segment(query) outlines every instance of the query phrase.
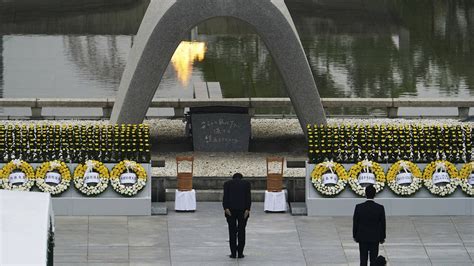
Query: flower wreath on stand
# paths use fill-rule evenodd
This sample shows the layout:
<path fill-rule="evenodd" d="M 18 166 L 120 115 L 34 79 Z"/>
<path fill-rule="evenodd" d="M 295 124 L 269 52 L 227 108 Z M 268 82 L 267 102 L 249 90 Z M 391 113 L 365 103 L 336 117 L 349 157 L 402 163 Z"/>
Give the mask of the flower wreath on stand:
<path fill-rule="evenodd" d="M 402 196 L 409 196 L 414 194 L 421 188 L 423 183 L 421 171 L 417 165 L 409 161 L 400 160 L 391 166 L 387 174 L 387 183 L 390 189 L 396 194 Z"/>
<path fill-rule="evenodd" d="M 147 178 L 147 174 L 145 169 L 140 164 L 133 161 L 126 160 L 122 161 L 113 168 L 110 176 L 113 189 L 120 194 L 128 196 L 133 196 L 135 195 L 146 186 Z"/>
<path fill-rule="evenodd" d="M 4 189 L 9 190 L 13 190 L 28 191 L 34 186 L 35 176 L 33 168 L 30 164 L 20 159 L 16 159 L 11 161 L 5 165 L 0 173 L 1 174 L 0 179 L 4 180 L 2 183 Z"/>
<path fill-rule="evenodd" d="M 61 194 L 69 188 L 71 180 L 71 176 L 70 171 L 67 165 L 64 162 L 57 160 L 42 163 L 37 169 L 36 174 L 36 182 L 37 186 L 41 191 L 51 193 L 49 194 L 56 195 Z"/>
<path fill-rule="evenodd" d="M 379 163 L 367 160 L 362 160 L 350 168 L 348 182 L 351 188 L 357 195 L 361 196 L 365 196 L 365 187 L 361 185 L 367 181 L 371 180 L 370 182 L 376 190 L 376 194 L 382 191 L 385 185 L 385 177 L 384 170 Z"/>
<path fill-rule="evenodd" d="M 454 164 L 444 160 L 438 160 L 432 162 L 425 167 L 423 174 L 423 178 L 425 187 L 433 194 L 439 196 L 446 196 L 452 194 L 456 189 L 459 182 L 458 176 L 458 172 Z"/>
<path fill-rule="evenodd" d="M 74 183 L 76 188 L 82 193 L 88 196 L 93 195 L 97 195 L 103 192 L 107 189 L 109 178 L 109 171 L 105 165 L 99 161 L 93 160 L 88 160 L 83 164 L 79 164 L 76 168 L 74 172 Z"/>
<path fill-rule="evenodd" d="M 313 185 L 317 191 L 323 195 L 328 196 L 335 196 L 342 192 L 346 186 L 347 180 L 347 172 L 341 164 L 330 161 L 317 164 L 311 173 L 311 178 Z"/>
<path fill-rule="evenodd" d="M 459 179 L 459 183 L 461 188 L 466 194 L 470 196 L 474 196 L 474 172 L 473 174 L 474 168 L 474 162 L 470 162 L 465 164 L 460 171 Z"/>

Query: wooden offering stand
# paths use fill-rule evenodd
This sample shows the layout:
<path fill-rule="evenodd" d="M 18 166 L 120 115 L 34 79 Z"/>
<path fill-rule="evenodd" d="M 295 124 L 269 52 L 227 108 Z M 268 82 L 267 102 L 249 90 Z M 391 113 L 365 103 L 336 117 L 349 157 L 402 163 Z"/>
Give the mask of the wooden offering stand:
<path fill-rule="evenodd" d="M 191 191 L 192 189 L 193 166 L 194 162 L 194 157 L 192 156 L 178 156 L 177 158 L 176 156 L 177 172 L 177 186 L 179 191 Z M 180 164 L 187 163 L 191 162 L 191 171 L 189 172 L 184 171 L 180 171 Z"/>
<path fill-rule="evenodd" d="M 268 157 L 266 158 L 267 166 L 267 191 L 272 192 L 281 192 L 283 187 L 283 170 L 284 158 L 282 157 Z M 282 165 L 281 166 L 278 172 L 271 172 L 270 169 L 270 164 L 276 164 L 274 163 Z"/>

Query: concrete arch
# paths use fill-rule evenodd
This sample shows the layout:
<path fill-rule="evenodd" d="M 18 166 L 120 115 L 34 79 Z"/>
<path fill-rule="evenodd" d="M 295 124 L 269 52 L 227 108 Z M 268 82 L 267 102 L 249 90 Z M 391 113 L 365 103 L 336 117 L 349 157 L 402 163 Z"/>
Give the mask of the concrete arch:
<path fill-rule="evenodd" d="M 115 102 L 111 117 L 111 123 L 138 123 L 142 122 L 168 64 L 173 54 L 180 42 L 193 27 L 201 22 L 214 17 L 233 17 L 244 21 L 252 26 L 265 43 L 284 81 L 287 91 L 304 132 L 307 124 L 326 124 L 325 115 L 313 77 L 297 32 L 287 8 L 283 0 L 152 0 L 147 10 L 133 45 L 119 88 L 118 96 Z"/>

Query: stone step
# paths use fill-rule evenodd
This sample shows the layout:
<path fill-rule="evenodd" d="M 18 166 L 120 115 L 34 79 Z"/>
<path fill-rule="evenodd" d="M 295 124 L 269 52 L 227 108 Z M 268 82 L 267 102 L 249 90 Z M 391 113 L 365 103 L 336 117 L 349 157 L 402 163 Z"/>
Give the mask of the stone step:
<path fill-rule="evenodd" d="M 307 215 L 307 210 L 306 203 L 304 202 L 292 202 L 288 205 L 290 205 L 290 213 L 294 216 L 303 216 Z"/>
<path fill-rule="evenodd" d="M 176 177 L 153 177 L 152 184 L 152 202 L 160 201 L 162 202 L 169 199 L 165 191 L 169 189 L 173 190 L 177 188 L 177 181 Z M 283 179 L 283 189 L 288 189 L 288 200 L 292 202 L 297 201 L 305 201 L 305 177 L 289 177 Z M 209 177 L 193 177 L 193 188 L 197 190 L 210 191 L 222 191 L 224 183 L 231 179 L 228 177 L 218 177 L 213 176 Z M 248 177 L 244 180 L 248 180 L 251 184 L 252 191 L 266 191 L 266 177 Z M 174 200 L 174 192 L 171 198 Z M 219 198 L 213 201 L 219 201 Z M 260 196 L 256 195 L 256 199 Z M 263 194 L 262 197 L 261 195 L 263 202 Z M 217 196 L 213 197 L 217 198 Z"/>
<path fill-rule="evenodd" d="M 154 215 L 167 215 L 168 211 L 168 210 L 167 206 L 165 202 L 152 202 L 151 207 L 151 214 Z"/>
<path fill-rule="evenodd" d="M 223 190 L 221 189 L 195 189 L 196 191 L 196 201 L 199 201 L 204 202 L 202 201 L 218 202 L 222 201 L 223 195 Z M 265 194 L 265 190 L 252 190 L 251 192 L 252 202 L 263 202 L 264 200 Z M 174 201 L 175 199 L 175 193 L 176 189 L 166 189 L 166 201 Z"/>

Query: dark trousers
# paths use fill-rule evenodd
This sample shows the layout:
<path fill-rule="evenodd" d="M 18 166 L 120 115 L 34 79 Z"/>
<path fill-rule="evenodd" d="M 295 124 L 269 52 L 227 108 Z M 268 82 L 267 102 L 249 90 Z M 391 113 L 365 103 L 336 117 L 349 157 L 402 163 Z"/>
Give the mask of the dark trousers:
<path fill-rule="evenodd" d="M 226 216 L 227 221 L 228 225 L 229 235 L 229 243 L 232 256 L 233 255 L 239 254 L 239 255 L 243 254 L 245 243 L 245 228 L 247 223 L 248 217 L 244 219 L 244 210 L 231 210 L 231 216 Z M 238 243 L 236 242 L 238 237 Z"/>
<path fill-rule="evenodd" d="M 375 242 L 359 242 L 360 260 L 360 265 L 362 266 L 366 266 L 367 264 L 368 258 L 370 255 L 370 265 L 375 265 L 375 261 L 378 256 L 379 248 L 379 243 Z"/>

